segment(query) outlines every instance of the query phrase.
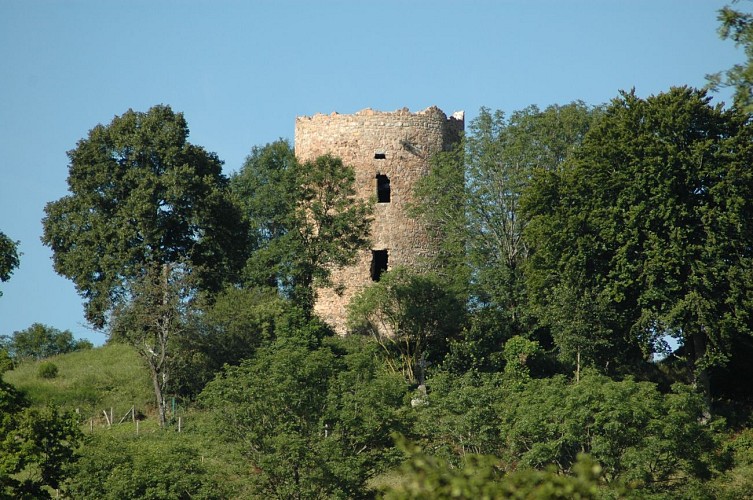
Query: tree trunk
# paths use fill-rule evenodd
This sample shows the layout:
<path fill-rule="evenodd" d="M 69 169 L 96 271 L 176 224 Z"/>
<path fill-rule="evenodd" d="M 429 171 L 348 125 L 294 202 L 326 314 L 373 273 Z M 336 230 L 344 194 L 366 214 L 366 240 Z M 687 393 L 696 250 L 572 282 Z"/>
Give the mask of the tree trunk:
<path fill-rule="evenodd" d="M 703 418 L 707 422 L 711 416 L 711 399 L 710 378 L 708 368 L 700 366 L 705 358 L 707 348 L 705 335 L 703 331 L 705 327 L 701 327 L 700 329 L 692 334 L 692 356 L 690 356 L 692 384 L 703 396 L 704 401 Z"/>
<path fill-rule="evenodd" d="M 150 371 L 154 389 L 157 404 L 159 424 L 160 428 L 164 428 L 166 421 L 166 404 L 164 398 L 160 377 L 161 374 L 156 370 L 154 366 L 150 366 Z"/>

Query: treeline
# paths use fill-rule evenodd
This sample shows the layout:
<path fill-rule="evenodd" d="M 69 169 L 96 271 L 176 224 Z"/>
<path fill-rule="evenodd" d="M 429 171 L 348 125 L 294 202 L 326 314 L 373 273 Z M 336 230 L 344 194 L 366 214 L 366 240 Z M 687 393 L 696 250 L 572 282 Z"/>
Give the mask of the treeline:
<path fill-rule="evenodd" d="M 57 269 L 77 281 L 92 321 L 108 329 L 111 341 L 133 344 L 153 376 L 158 420 L 169 428 L 168 397 L 179 395 L 205 416 L 192 430 L 192 441 L 163 438 L 146 447 L 124 439 L 113 456 L 113 436 L 70 437 L 60 449 L 78 451 L 54 476 L 38 479 L 74 497 L 233 497 L 318 498 L 482 496 L 593 497 L 741 497 L 753 491 L 748 472 L 753 462 L 746 360 L 750 347 L 750 318 L 753 186 L 749 116 L 739 109 L 713 106 L 704 91 L 681 87 L 643 100 L 628 92 L 595 109 L 582 103 L 521 110 L 510 115 L 482 109 L 459 148 L 435 156 L 431 173 L 418 184 L 412 214 L 426 222 L 440 251 L 425 271 L 395 267 L 356 297 L 350 308 L 349 337 L 339 338 L 312 313 L 316 287 L 327 286 L 331 267 L 348 264 L 368 241 L 369 204 L 353 199 L 353 171 L 336 158 L 326 157 L 301 165 L 286 140 L 253 149 L 242 169 L 230 178 L 193 172 L 178 151 L 196 147 L 170 143 L 185 126 L 181 116 L 164 107 L 117 117 L 109 126 L 96 129 L 71 152 L 71 195 L 48 205 L 44 240 L 53 246 Z M 200 459 L 213 441 L 223 446 L 224 456 L 205 463 Z M 6 491 L 31 491 L 29 484 L 14 483 Z M 129 139 L 116 153 L 103 146 Z M 155 143 L 155 130 L 165 134 L 167 144 Z M 131 120 L 127 134 L 119 128 L 123 119 Z M 167 464 L 160 456 L 182 457 Z"/>
<path fill-rule="evenodd" d="M 228 179 L 217 156 L 189 143 L 186 119 L 166 106 L 128 112 L 92 129 L 70 152 L 69 195 L 46 205 L 43 241 L 53 250 L 55 270 L 73 281 L 84 300 L 87 319 L 116 341 L 134 346 L 151 374 L 159 426 L 170 427 L 169 398 L 177 394 L 202 416 L 184 440 L 167 431 L 146 442 L 100 434 L 83 439 L 74 417 L 50 408 L 41 413 L 4 382 L 0 434 L 0 485 L 5 496 L 39 498 L 56 490 L 73 498 L 371 498 L 500 498 L 741 498 L 753 496 L 750 364 L 753 340 L 753 126 L 749 106 L 750 86 L 743 66 L 712 78 L 712 84 L 737 86 L 734 106 L 713 105 L 707 91 L 680 86 L 646 99 L 625 91 L 606 105 L 593 107 L 581 102 L 506 113 L 482 109 L 457 148 L 433 157 L 431 173 L 417 184 L 411 214 L 426 224 L 439 251 L 424 271 L 395 267 L 359 294 L 350 305 L 347 338 L 338 337 L 312 312 L 318 287 L 332 286 L 330 270 L 353 262 L 359 249 L 368 248 L 371 205 L 355 198 L 353 170 L 331 155 L 300 164 L 284 139 L 252 150 L 243 167 Z M 723 9 L 723 35 L 742 41 L 753 20 L 747 15 Z M 6 280 L 18 262 L 14 242 L 0 234 L 0 279 Z"/>

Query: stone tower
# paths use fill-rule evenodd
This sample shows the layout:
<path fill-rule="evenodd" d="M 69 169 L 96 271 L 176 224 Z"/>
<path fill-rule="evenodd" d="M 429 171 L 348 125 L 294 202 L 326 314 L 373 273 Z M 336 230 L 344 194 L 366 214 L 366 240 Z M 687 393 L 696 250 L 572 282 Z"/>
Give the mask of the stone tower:
<path fill-rule="evenodd" d="M 406 212 L 407 203 L 411 202 L 415 182 L 430 171 L 429 160 L 433 154 L 448 149 L 459 140 L 464 127 L 464 112 L 457 112 L 449 118 L 437 107 L 432 107 L 413 114 L 406 108 L 393 112 L 381 112 L 367 109 L 351 115 L 331 114 L 297 118 L 295 132 L 295 154 L 300 161 L 307 161 L 327 153 L 340 157 L 344 163 L 355 168 L 357 197 L 376 199 L 371 234 L 372 249 L 362 250 L 355 265 L 333 271 L 332 278 L 335 288 L 319 289 L 314 311 L 341 334 L 345 333 L 347 305 L 357 292 L 367 285 L 378 280 L 383 272 L 397 266 L 416 266 L 434 253 L 428 234 L 418 221 L 409 217 Z"/>

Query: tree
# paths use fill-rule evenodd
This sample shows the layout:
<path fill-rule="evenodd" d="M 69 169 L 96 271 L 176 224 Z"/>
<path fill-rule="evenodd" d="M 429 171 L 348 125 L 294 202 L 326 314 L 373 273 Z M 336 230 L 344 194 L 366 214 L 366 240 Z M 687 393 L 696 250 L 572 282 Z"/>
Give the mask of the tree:
<path fill-rule="evenodd" d="M 736 46 L 744 49 L 746 60 L 744 64 L 736 64 L 731 68 L 725 71 L 707 75 L 708 87 L 712 90 L 716 91 L 724 87 L 732 87 L 734 91 L 734 105 L 747 112 L 753 112 L 753 15 L 736 10 L 728 5 L 719 10 L 718 19 L 721 24 L 718 30 L 720 36 L 723 40 L 732 39 Z"/>
<path fill-rule="evenodd" d="M 9 385 L 0 380 L 0 496 L 8 498 L 51 498 L 46 487 L 58 489 L 67 475 L 66 467 L 77 459 L 75 452 L 81 439 L 78 423 L 71 414 L 61 413 L 56 407 L 32 408 L 24 396 Z"/>
<path fill-rule="evenodd" d="M 392 451 L 391 430 L 404 428 L 402 410 L 407 389 L 401 377 L 386 373 L 373 349 L 362 350 L 348 342 L 333 339 L 327 344 L 309 345 L 300 338 L 279 336 L 276 342 L 259 349 L 253 357 L 234 367 L 227 367 L 207 386 L 200 399 L 213 413 L 218 433 L 232 446 L 238 445 L 253 471 L 249 478 L 256 486 L 256 495 L 268 498 L 365 498 L 366 480 L 382 470 L 384 465 L 393 463 L 397 455 Z"/>
<path fill-rule="evenodd" d="M 113 436 L 110 432 L 91 436 L 83 449 L 79 460 L 67 468 L 69 477 L 63 487 L 68 498 L 87 498 L 116 499 L 129 498 L 182 499 L 191 498 L 220 499 L 232 496 L 223 484 L 219 484 L 207 469 L 201 452 L 193 442 L 182 438 L 176 433 L 163 433 L 148 440 L 123 435 Z"/>
<path fill-rule="evenodd" d="M 526 308 L 527 294 L 523 277 L 523 265 L 527 260 L 529 251 L 528 244 L 523 235 L 528 224 L 528 218 L 521 206 L 521 198 L 535 171 L 557 172 L 567 158 L 578 148 L 598 113 L 580 101 L 563 106 L 551 106 L 542 111 L 537 106 L 530 106 L 507 117 L 500 111 L 493 112 L 483 107 L 479 116 L 472 122 L 467 140 L 468 242 L 469 256 L 476 280 L 476 295 L 479 301 L 498 311 L 509 328 L 509 335 L 526 334 L 530 329 L 530 313 Z"/>
<path fill-rule="evenodd" d="M 15 359 L 32 358 L 38 360 L 48 357 L 81 349 L 91 348 L 91 343 L 85 340 L 77 341 L 73 338 L 73 334 L 69 330 L 61 331 L 53 327 L 34 322 L 29 328 L 13 333 L 8 345 L 10 353 Z"/>
<path fill-rule="evenodd" d="M 159 388 L 169 376 L 169 345 L 174 341 L 172 327 L 181 324 L 175 316 L 188 298 L 186 294 L 176 297 L 171 287 L 177 276 L 191 276 L 191 291 L 216 292 L 225 282 L 233 280 L 243 261 L 246 234 L 239 211 L 230 199 L 227 180 L 221 173 L 222 162 L 215 155 L 187 142 L 188 130 L 184 116 L 160 104 L 143 113 L 130 110 L 106 126 L 98 125 L 70 151 L 69 195 L 45 206 L 43 242 L 52 248 L 55 270 L 73 281 L 85 301 L 86 318 L 97 328 L 104 328 L 113 316 L 130 318 L 120 323 L 134 328 L 133 336 L 123 335 L 133 341 L 160 382 L 154 382 L 161 423 L 164 419 L 164 400 Z M 185 291 L 190 288 L 183 282 L 178 288 Z"/>
<path fill-rule="evenodd" d="M 13 270 L 19 266 L 19 255 L 17 251 L 18 242 L 15 242 L 5 235 L 4 233 L 0 232 L 0 282 L 4 282 L 9 280 Z M 0 289 L 0 296 L 2 296 L 2 292 Z"/>
<path fill-rule="evenodd" d="M 703 397 L 687 385 L 675 384 L 669 394 L 661 394 L 654 383 L 635 381 L 629 378 L 616 382 L 587 369 L 579 383 L 573 383 L 560 376 L 547 379 L 532 379 L 524 390 L 511 391 L 497 407 L 500 433 L 504 446 L 500 453 L 503 462 L 513 469 L 540 468 L 553 465 L 562 472 L 570 473 L 580 453 L 588 453 L 602 466 L 604 481 L 614 484 L 632 484 L 646 492 L 671 491 L 692 479 L 708 477 L 714 446 L 714 426 L 703 423 Z"/>
<path fill-rule="evenodd" d="M 417 183 L 415 214 L 421 217 L 439 242 L 438 271 L 451 284 L 463 301 L 470 295 L 471 323 L 464 331 L 462 339 L 452 344 L 452 364 L 458 369 L 494 369 L 504 341 L 515 335 L 533 335 L 537 326 L 535 311 L 530 307 L 523 269 L 529 254 L 528 244 L 523 236 L 528 225 L 528 217 L 520 204 L 535 172 L 557 172 L 578 147 L 600 113 L 600 109 L 588 107 L 581 101 L 562 106 L 550 106 L 543 110 L 533 106 L 509 114 L 482 108 L 477 118 L 471 122 L 463 144 L 455 150 L 433 157 L 431 172 Z"/>
<path fill-rule="evenodd" d="M 684 87 L 644 99 L 628 92 L 613 101 L 595 128 L 591 130 L 572 163 L 561 174 L 544 176 L 531 191 L 529 205 L 534 222 L 529 237 L 535 249 L 528 278 L 545 315 L 553 299 L 550 291 L 563 284 L 590 293 L 599 304 L 610 304 L 608 325 L 627 354 L 641 348 L 647 357 L 661 345 L 662 336 L 671 335 L 682 344 L 695 384 L 709 396 L 708 368 L 726 362 L 736 338 L 753 334 L 751 295 L 753 291 L 753 228 L 747 223 L 753 216 L 753 174 L 748 167 L 753 159 L 753 146 L 749 116 L 737 109 L 724 110 L 719 106 L 711 106 L 705 92 Z M 598 323 L 605 318 L 594 318 L 594 328 L 601 328 Z"/>
<path fill-rule="evenodd" d="M 287 143 L 279 141 L 259 149 L 255 148 L 241 171 L 233 179 L 233 187 L 237 196 L 247 198 L 244 207 L 246 217 L 251 223 L 252 239 L 256 245 L 248 263 L 246 276 L 255 285 L 269 285 L 282 288 L 308 316 L 312 314 L 316 287 L 330 286 L 329 277 L 332 269 L 353 263 L 358 250 L 367 246 L 372 210 L 371 203 L 355 198 L 355 175 L 352 168 L 344 165 L 340 159 L 327 154 L 301 164 L 296 161 Z"/>
<path fill-rule="evenodd" d="M 379 281 L 366 288 L 354 298 L 349 306 L 348 325 L 350 330 L 371 336 L 382 346 L 394 371 L 403 373 L 409 383 L 423 384 L 427 363 L 439 363 L 446 352 L 448 340 L 457 336 L 464 319 L 464 307 L 452 290 L 448 289 L 436 276 L 429 274 L 414 274 L 404 268 L 396 268 L 384 274 Z"/>
<path fill-rule="evenodd" d="M 129 110 L 106 126 L 98 125 L 68 153 L 70 164 L 68 183 L 70 194 L 46 205 L 45 210 L 43 242 L 52 249 L 55 271 L 73 281 L 85 302 L 86 317 L 97 329 L 107 325 L 108 316 L 118 305 L 130 300 L 129 285 L 141 276 L 145 268 L 182 263 L 190 267 L 203 290 L 217 291 L 224 282 L 232 278 L 243 262 L 246 234 L 241 223 L 240 212 L 230 200 L 227 182 L 221 171 L 222 163 L 216 155 L 187 142 L 188 128 L 183 115 L 172 111 L 169 106 L 157 105 L 145 113 Z"/>
<path fill-rule="evenodd" d="M 248 286 L 269 286 L 275 289 L 281 284 L 285 257 L 277 241 L 291 231 L 290 218 L 297 202 L 297 193 L 299 186 L 297 179 L 297 161 L 293 150 L 288 141 L 281 139 L 261 147 L 255 145 L 246 159 L 242 168 L 230 178 L 231 189 L 239 204 L 248 223 L 249 235 L 249 256 L 244 273 L 244 283 Z"/>
<path fill-rule="evenodd" d="M 192 294 L 190 270 L 183 266 L 166 264 L 159 266 L 152 264 L 145 269 L 143 275 L 129 283 L 128 295 L 133 298 L 128 302 L 119 304 L 112 313 L 111 326 L 111 339 L 124 342 L 134 346 L 147 365 L 151 378 L 157 405 L 160 426 L 165 426 L 167 409 L 166 390 L 172 381 L 174 361 L 179 342 L 175 342 L 182 337 L 187 327 L 188 309 L 191 305 L 190 297 Z"/>
<path fill-rule="evenodd" d="M 409 215 L 420 218 L 433 240 L 436 249 L 429 266 L 440 278 L 452 288 L 462 301 L 468 298 L 471 278 L 466 246 L 468 238 L 466 210 L 468 195 L 465 185 L 465 170 L 466 162 L 465 141 L 460 141 L 451 150 L 438 152 L 429 159 L 431 171 L 416 181 L 414 192 L 415 201 L 408 206 Z"/>

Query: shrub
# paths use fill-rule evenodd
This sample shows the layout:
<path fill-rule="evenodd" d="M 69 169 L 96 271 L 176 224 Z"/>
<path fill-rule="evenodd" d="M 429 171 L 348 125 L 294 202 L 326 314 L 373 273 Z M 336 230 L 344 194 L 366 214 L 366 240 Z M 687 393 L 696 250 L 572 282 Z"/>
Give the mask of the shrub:
<path fill-rule="evenodd" d="M 37 373 L 40 378 L 49 379 L 56 378 L 58 373 L 58 369 L 57 365 L 51 362 L 44 362 L 39 365 Z"/>

